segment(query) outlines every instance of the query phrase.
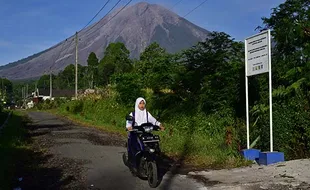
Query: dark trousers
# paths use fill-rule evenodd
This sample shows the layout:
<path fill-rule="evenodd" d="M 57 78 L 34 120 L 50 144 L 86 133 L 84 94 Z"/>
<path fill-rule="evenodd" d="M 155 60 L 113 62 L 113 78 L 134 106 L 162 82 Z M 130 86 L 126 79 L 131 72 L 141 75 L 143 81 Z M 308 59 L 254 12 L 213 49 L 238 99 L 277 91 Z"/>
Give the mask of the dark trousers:
<path fill-rule="evenodd" d="M 138 138 L 137 134 L 133 132 L 129 132 L 128 139 L 128 157 L 130 162 L 132 163 L 133 167 L 137 168 L 136 157 L 137 152 L 140 150 L 140 146 L 138 142 Z"/>

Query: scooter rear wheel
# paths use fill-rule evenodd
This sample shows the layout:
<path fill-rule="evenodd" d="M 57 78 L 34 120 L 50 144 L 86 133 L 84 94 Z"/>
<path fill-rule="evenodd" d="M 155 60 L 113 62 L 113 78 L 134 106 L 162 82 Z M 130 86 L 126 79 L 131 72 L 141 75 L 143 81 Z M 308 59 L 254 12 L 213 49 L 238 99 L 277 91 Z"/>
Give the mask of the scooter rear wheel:
<path fill-rule="evenodd" d="M 138 177 L 143 180 L 147 180 L 148 179 L 147 170 L 148 164 L 145 158 L 142 157 L 140 160 L 139 165 L 139 173 Z"/>
<path fill-rule="evenodd" d="M 128 167 L 129 166 L 128 161 L 128 157 L 126 152 L 124 153 L 123 153 L 122 157 L 124 165 Z"/>

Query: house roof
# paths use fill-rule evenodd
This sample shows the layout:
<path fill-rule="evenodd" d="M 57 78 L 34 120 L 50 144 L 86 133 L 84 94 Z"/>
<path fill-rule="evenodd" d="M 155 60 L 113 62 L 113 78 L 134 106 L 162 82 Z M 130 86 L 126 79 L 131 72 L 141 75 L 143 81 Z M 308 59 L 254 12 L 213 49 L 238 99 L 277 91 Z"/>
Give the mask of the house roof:
<path fill-rule="evenodd" d="M 59 89 L 53 89 L 52 92 L 52 97 L 71 97 L 75 95 L 75 90 Z M 50 95 L 50 90 L 48 89 L 39 89 L 39 95 L 48 96 Z"/>

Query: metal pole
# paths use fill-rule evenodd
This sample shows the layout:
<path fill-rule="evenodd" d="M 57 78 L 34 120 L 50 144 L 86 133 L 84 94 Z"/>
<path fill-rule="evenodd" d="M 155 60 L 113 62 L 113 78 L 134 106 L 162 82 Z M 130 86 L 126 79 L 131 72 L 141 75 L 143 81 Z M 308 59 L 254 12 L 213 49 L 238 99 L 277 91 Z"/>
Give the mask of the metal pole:
<path fill-rule="evenodd" d="M 246 92 L 246 120 L 247 136 L 247 149 L 251 148 L 250 147 L 250 142 L 249 125 L 249 108 L 248 91 L 248 85 L 247 68 L 248 68 L 247 63 L 247 48 L 246 44 L 247 42 L 245 39 L 245 76 L 246 90 L 245 88 Z"/>
<path fill-rule="evenodd" d="M 1 78 L 2 84 L 1 89 L 2 99 L 4 99 L 3 86 L 3 78 Z"/>
<path fill-rule="evenodd" d="M 268 43 L 269 59 L 268 57 L 269 63 L 269 93 L 270 99 L 269 101 L 270 105 L 270 152 L 273 152 L 273 125 L 272 108 L 272 78 L 271 61 L 271 32 L 269 28 L 268 33 Z"/>
<path fill-rule="evenodd" d="M 249 124 L 249 106 L 248 91 L 248 78 L 246 75 L 246 118 L 247 134 L 247 149 L 251 148 L 250 147 L 250 139 Z"/>
<path fill-rule="evenodd" d="M 50 71 L 50 99 L 52 99 L 52 73 Z"/>
<path fill-rule="evenodd" d="M 22 87 L 22 106 L 24 106 L 24 87 Z"/>
<path fill-rule="evenodd" d="M 78 66 L 78 32 L 76 32 L 76 53 L 75 68 L 75 99 L 77 99 L 77 92 L 78 84 L 77 86 L 78 82 L 78 75 L 77 77 L 78 70 L 77 72 Z"/>

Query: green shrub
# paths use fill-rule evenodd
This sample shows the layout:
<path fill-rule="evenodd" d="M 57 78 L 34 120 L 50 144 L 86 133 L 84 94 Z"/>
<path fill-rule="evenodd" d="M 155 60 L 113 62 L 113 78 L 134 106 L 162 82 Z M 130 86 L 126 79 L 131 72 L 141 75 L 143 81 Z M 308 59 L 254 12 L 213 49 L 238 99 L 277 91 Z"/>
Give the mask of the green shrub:
<path fill-rule="evenodd" d="M 203 113 L 190 114 L 192 115 L 180 114 L 175 114 L 172 118 L 161 120 L 165 126 L 167 130 L 163 132 L 155 132 L 160 135 L 162 140 L 161 142 L 162 150 L 170 155 L 184 156 L 188 160 L 193 159 L 193 162 L 207 166 L 219 166 L 232 167 L 239 163 L 241 159 L 238 154 L 238 150 L 236 145 L 238 140 L 239 140 L 235 130 L 232 128 L 233 137 L 231 146 L 226 144 L 226 138 L 227 128 L 234 126 L 234 119 L 228 115 L 220 114 L 207 115 Z M 96 100 L 86 99 L 82 101 L 71 101 L 61 106 L 61 110 L 65 113 L 71 113 L 73 117 L 110 130 L 125 133 L 125 115 L 133 109 L 133 106 L 127 107 L 117 102 L 117 99 L 111 97 L 106 99 Z M 151 114 L 156 116 L 156 110 L 150 109 Z M 233 159 L 233 163 L 226 163 L 226 161 Z"/>
<path fill-rule="evenodd" d="M 83 101 L 81 100 L 74 100 L 76 101 L 72 101 L 69 107 L 69 111 L 74 114 L 75 114 L 79 113 L 83 111 Z"/>

